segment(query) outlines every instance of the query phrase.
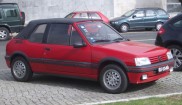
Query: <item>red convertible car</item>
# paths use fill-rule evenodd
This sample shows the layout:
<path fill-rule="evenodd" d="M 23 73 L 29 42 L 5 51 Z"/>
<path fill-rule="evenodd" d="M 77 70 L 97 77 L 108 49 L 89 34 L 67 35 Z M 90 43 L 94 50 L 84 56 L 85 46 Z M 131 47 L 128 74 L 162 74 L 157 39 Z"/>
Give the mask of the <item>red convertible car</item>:
<path fill-rule="evenodd" d="M 32 21 L 24 28 L 22 32 L 9 42 L 6 47 L 6 55 L 5 57 L 7 64 L 11 69 L 12 74 L 15 80 L 20 81 L 27 81 L 31 79 L 33 73 L 43 73 L 56 74 L 75 77 L 84 78 L 95 80 L 100 82 L 101 86 L 109 93 L 119 93 L 124 92 L 127 88 L 129 83 L 137 84 L 150 82 L 155 81 L 170 74 L 170 71 L 173 71 L 174 62 L 173 57 L 170 50 L 160 47 L 153 45 L 130 41 L 122 36 L 110 26 L 100 21 L 84 19 L 74 19 L 62 18 L 60 19 L 52 19 L 36 20 Z"/>

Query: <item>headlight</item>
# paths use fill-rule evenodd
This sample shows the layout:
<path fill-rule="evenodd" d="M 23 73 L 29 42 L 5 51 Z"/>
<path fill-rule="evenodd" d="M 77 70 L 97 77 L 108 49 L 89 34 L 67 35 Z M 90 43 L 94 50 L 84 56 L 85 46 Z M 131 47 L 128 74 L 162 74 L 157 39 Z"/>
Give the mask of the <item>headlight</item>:
<path fill-rule="evenodd" d="M 115 24 L 118 24 L 120 22 L 115 22 Z"/>
<path fill-rule="evenodd" d="M 135 62 L 136 66 L 140 66 L 147 65 L 151 64 L 150 60 L 148 59 L 150 58 L 144 57 L 140 58 L 135 58 Z"/>
<path fill-rule="evenodd" d="M 116 22 L 111 22 L 114 24 L 118 24 L 117 20 Z"/>
<path fill-rule="evenodd" d="M 171 52 L 172 51 L 170 51 L 166 53 L 168 60 L 173 58 L 173 56 Z"/>

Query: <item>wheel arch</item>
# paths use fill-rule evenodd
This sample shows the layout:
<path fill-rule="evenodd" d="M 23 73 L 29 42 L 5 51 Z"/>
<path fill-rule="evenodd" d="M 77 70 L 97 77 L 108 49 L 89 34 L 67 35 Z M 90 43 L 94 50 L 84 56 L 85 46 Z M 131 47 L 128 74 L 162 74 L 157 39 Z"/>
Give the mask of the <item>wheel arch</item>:
<path fill-rule="evenodd" d="M 164 48 L 165 46 L 167 49 L 168 46 L 175 45 L 182 46 L 182 43 L 178 42 L 179 41 L 171 40 L 173 41 L 168 41 L 164 44 Z"/>
<path fill-rule="evenodd" d="M 129 80 L 127 73 L 128 69 L 125 63 L 122 61 L 116 58 L 106 58 L 104 59 L 99 62 L 98 71 L 98 79 L 99 77 L 101 72 L 104 67 L 109 64 L 115 64 L 122 68 L 124 72 L 125 73 L 128 80 Z"/>
<path fill-rule="evenodd" d="M 0 27 L 3 27 L 9 30 L 10 34 L 11 32 L 11 30 L 9 26 L 7 25 L 0 25 Z"/>
<path fill-rule="evenodd" d="M 130 29 L 130 24 L 127 22 L 122 22 L 120 25 L 121 28 L 121 25 L 125 24 L 129 27 L 127 28 Z"/>
<path fill-rule="evenodd" d="M 17 57 L 21 57 L 25 59 L 28 63 L 29 65 L 28 58 L 24 53 L 20 52 L 15 52 L 12 56 L 11 54 L 10 61 L 10 66 L 12 63 L 13 59 L 15 59 Z"/>

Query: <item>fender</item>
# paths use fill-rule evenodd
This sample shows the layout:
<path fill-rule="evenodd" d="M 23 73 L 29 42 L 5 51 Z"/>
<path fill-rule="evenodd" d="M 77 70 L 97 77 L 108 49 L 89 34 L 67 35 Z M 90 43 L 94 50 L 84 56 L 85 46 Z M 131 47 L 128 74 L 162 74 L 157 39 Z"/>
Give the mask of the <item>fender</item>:
<path fill-rule="evenodd" d="M 15 52 L 11 55 L 9 57 L 10 62 L 12 62 L 12 60 L 15 56 L 19 55 L 23 57 L 27 60 L 28 60 L 28 58 L 26 54 L 20 51 L 16 51 L 18 52 Z M 8 57 L 7 55 L 6 57 Z"/>
<path fill-rule="evenodd" d="M 98 67 L 98 68 L 105 62 L 109 61 L 114 62 L 116 62 L 123 66 L 126 71 L 128 71 L 128 68 L 126 64 L 121 60 L 117 58 L 113 57 L 108 57 L 103 59 L 99 62 Z"/>

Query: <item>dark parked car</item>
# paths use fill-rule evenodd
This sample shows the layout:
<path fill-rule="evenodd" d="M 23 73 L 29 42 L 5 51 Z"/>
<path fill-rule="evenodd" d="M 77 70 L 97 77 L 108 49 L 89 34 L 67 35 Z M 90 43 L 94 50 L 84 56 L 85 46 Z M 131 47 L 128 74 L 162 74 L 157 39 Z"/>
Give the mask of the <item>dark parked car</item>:
<path fill-rule="evenodd" d="M 15 80 L 20 81 L 27 81 L 31 79 L 33 73 L 45 73 L 56 74 L 74 77 L 85 78 L 94 80 L 99 81 L 104 89 L 108 92 L 113 93 L 117 93 L 124 92 L 127 88 L 129 83 L 137 84 L 151 82 L 155 81 L 170 74 L 173 69 L 174 63 L 170 50 L 162 47 L 146 44 L 137 42 L 129 41 L 122 36 L 116 31 L 104 22 L 98 21 L 89 20 L 81 19 L 70 19 L 64 18 L 62 19 L 51 19 L 39 20 L 31 21 L 24 30 L 7 44 L 6 49 L 6 60 L 7 64 L 11 69 L 12 74 Z"/>
<path fill-rule="evenodd" d="M 100 19 L 104 21 L 105 23 L 109 23 L 109 19 L 104 15 L 100 12 L 98 11 L 76 11 L 71 13 L 64 17 L 67 18 L 80 18 L 93 19 Z"/>
<path fill-rule="evenodd" d="M 159 31 L 158 32 L 155 43 L 157 45 L 171 49 L 171 51 L 175 60 L 174 70 L 178 70 L 182 71 L 182 14 L 180 14 L 175 17 L 171 19 L 163 25 Z"/>
<path fill-rule="evenodd" d="M 19 9 L 18 5 L 15 3 L 0 3 L 0 40 L 8 40 L 10 37 L 10 33 L 17 32 L 17 33 L 21 31 L 24 25 L 25 19 L 25 15 L 23 11 L 22 13 Z"/>
<path fill-rule="evenodd" d="M 121 32 L 126 32 L 130 29 L 135 29 L 144 28 L 148 30 L 150 30 L 154 29 L 159 30 L 163 23 L 164 23 L 169 19 L 169 15 L 162 9 L 158 8 L 136 8 L 138 9 L 134 9 L 126 13 L 120 17 L 115 18 L 111 20 L 110 21 L 111 26 L 112 26 L 117 30 Z"/>

